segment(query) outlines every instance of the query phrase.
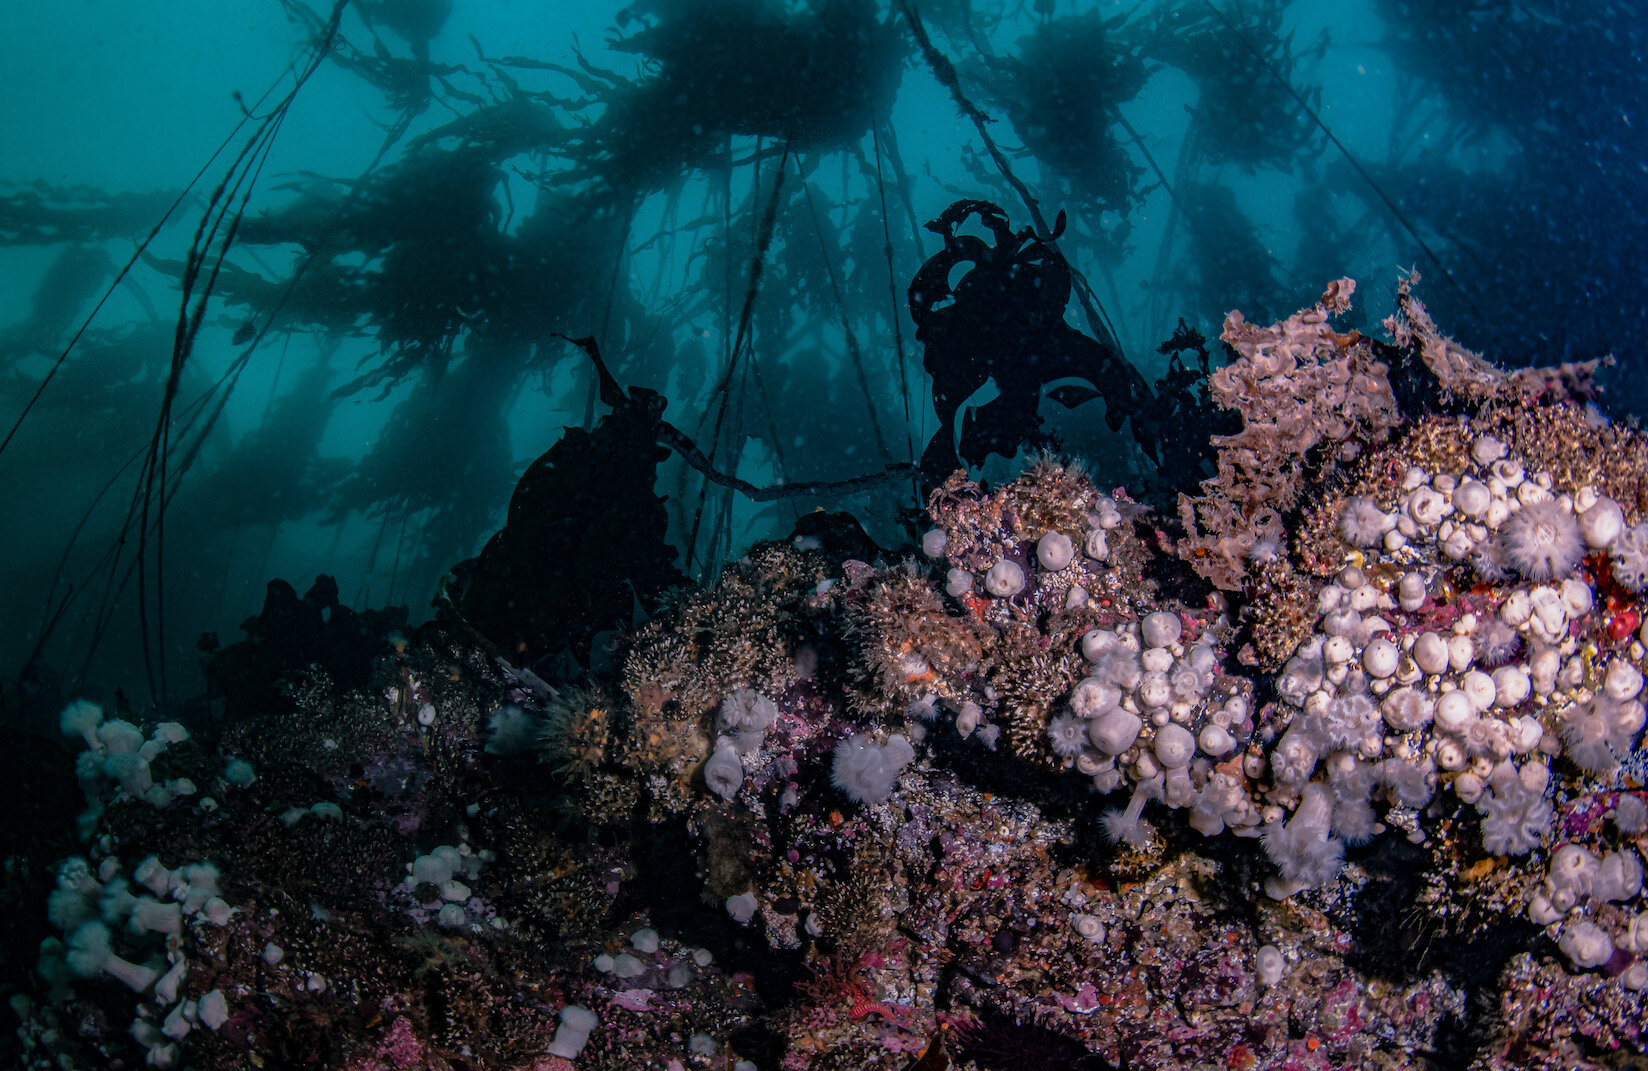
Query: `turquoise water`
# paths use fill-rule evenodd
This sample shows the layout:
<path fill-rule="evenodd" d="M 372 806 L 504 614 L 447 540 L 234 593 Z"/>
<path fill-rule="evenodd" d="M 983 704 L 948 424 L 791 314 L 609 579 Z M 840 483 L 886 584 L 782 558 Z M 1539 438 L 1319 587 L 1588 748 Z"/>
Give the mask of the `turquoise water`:
<path fill-rule="evenodd" d="M 1167 370 L 1158 348 L 1181 320 L 1212 338 L 1230 308 L 1264 323 L 1311 303 L 1333 277 L 1360 280 L 1354 325 L 1376 334 L 1401 271 L 1419 269 L 1423 296 L 1446 331 L 1508 366 L 1620 355 L 1608 383 L 1616 414 L 1643 409 L 1632 344 L 1641 333 L 1644 155 L 1635 112 L 1645 82 L 1636 5 L 1286 4 L 855 3 L 443 4 L 391 1 L 340 12 L 290 5 L 36 6 L 12 12 L 0 70 L 0 266 L 0 387 L 4 672 L 8 708 L 57 711 L 61 692 L 125 690 L 145 703 L 192 694 L 202 632 L 231 642 L 275 575 L 303 588 L 325 571 L 355 607 L 405 603 L 420 620 L 441 576 L 498 529 L 515 479 L 566 430 L 601 416 L 589 362 L 559 336 L 594 337 L 622 385 L 653 389 L 718 470 L 760 486 L 861 476 L 918 459 L 939 426 L 905 291 L 939 239 L 923 226 L 959 198 L 994 201 L 1015 229 L 1068 222 L 1057 243 L 1088 296 L 1067 306 L 1070 329 L 1105 338 L 1151 383 Z M 818 507 L 851 510 L 884 547 L 900 544 L 912 484 L 762 503 L 715 489 L 673 457 L 658 470 L 680 568 L 695 578 Z M 1180 486 L 1107 421 L 1104 399 L 1041 403 L 1042 430 L 1067 451 L 1093 458 L 1114 484 Z M 179 316 L 199 319 L 188 345 L 177 344 Z M 983 469 L 1000 478 L 1016 465 L 998 454 Z M 961 407 L 989 410 L 988 382 Z M 205 270 L 185 292 L 191 248 Z"/>

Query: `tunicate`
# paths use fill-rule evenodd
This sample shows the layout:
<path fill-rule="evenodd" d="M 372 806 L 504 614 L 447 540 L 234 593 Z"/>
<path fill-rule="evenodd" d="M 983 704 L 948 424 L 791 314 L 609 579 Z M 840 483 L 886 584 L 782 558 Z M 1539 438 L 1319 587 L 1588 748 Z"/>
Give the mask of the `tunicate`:
<path fill-rule="evenodd" d="M 1187 728 L 1174 723 L 1170 723 L 1157 730 L 1153 749 L 1157 759 L 1166 769 L 1177 769 L 1187 765 L 1194 756 L 1196 748 L 1195 740 Z"/>
<path fill-rule="evenodd" d="M 924 554 L 929 557 L 936 558 L 944 555 L 947 545 L 948 538 L 947 534 L 943 529 L 935 528 L 925 533 L 922 540 L 922 546 Z"/>
<path fill-rule="evenodd" d="M 1140 630 L 1141 639 L 1145 647 L 1164 647 L 1178 641 L 1182 634 L 1182 624 L 1177 615 L 1166 611 L 1157 611 L 1146 616 L 1141 623 Z"/>
<path fill-rule="evenodd" d="M 1010 560 L 1002 560 L 991 567 L 986 576 L 985 583 L 986 590 L 992 595 L 1001 598 L 1006 598 L 1017 594 L 1024 589 L 1024 574 L 1022 569 L 1017 563 Z"/>
<path fill-rule="evenodd" d="M 1423 575 L 1417 572 L 1410 572 L 1403 575 L 1398 583 L 1397 592 L 1400 606 L 1405 611 L 1411 612 L 1420 609 L 1427 597 L 1427 586 Z"/>
<path fill-rule="evenodd" d="M 1399 659 L 1399 652 L 1395 644 L 1381 634 L 1368 643 L 1363 652 L 1362 660 L 1364 668 L 1371 676 L 1381 679 L 1390 677 L 1395 673 Z"/>
<path fill-rule="evenodd" d="M 1477 480 L 1467 478 L 1452 492 L 1451 501 L 1457 512 L 1469 517 L 1478 517 L 1485 513 L 1492 501 L 1492 495 L 1488 487 Z"/>
<path fill-rule="evenodd" d="M 1414 643 L 1411 653 L 1418 667 L 1427 674 L 1436 675 L 1446 671 L 1449 664 L 1447 640 L 1435 631 L 1428 631 L 1421 634 Z"/>
<path fill-rule="evenodd" d="M 1069 565 L 1074 555 L 1074 549 L 1071 539 L 1063 533 L 1054 531 L 1043 535 L 1037 545 L 1037 557 L 1042 567 L 1051 571 L 1059 571 Z"/>
<path fill-rule="evenodd" d="M 971 592 L 973 588 L 973 576 L 970 572 L 957 568 L 951 568 L 948 572 L 946 590 L 951 597 L 958 598 Z"/>

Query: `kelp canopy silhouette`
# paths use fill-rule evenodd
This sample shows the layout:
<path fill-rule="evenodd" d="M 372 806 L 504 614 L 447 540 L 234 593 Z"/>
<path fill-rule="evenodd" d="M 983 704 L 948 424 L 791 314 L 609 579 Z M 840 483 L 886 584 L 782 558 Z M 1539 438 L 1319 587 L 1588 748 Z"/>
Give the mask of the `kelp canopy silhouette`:
<path fill-rule="evenodd" d="M 1141 171 L 1116 133 L 1124 126 L 1118 106 L 1139 96 L 1151 72 L 1138 51 L 1121 40 L 1117 31 L 1128 15 L 1105 18 L 1095 11 L 1044 22 L 1021 40 L 1016 55 L 987 55 L 967 67 L 967 73 L 979 79 L 992 101 L 1000 105 L 1026 149 L 1042 165 L 1066 182 L 1068 193 L 1086 208 L 1126 214 L 1141 202 Z"/>
<path fill-rule="evenodd" d="M 1143 417 L 1155 407 L 1151 388 L 1111 340 L 1099 341 L 1070 327 L 1063 318 L 1072 293 L 1072 271 L 1053 243 L 1064 230 L 1065 216 L 1061 213 L 1051 235 L 1038 237 L 1030 227 L 1013 232 L 1004 211 L 988 201 L 965 200 L 954 203 L 927 228 L 942 236 L 945 245 L 920 268 L 909 289 L 909 308 L 925 351 L 924 366 L 933 381 L 934 406 L 940 425 L 923 452 L 921 467 L 929 481 L 940 482 L 959 465 L 978 467 L 992 454 L 1010 458 L 1023 446 L 1037 448 L 1053 446 L 1037 410 L 1045 389 L 1061 379 L 1080 379 L 1092 389 L 1057 392 L 1053 397 L 1069 407 L 1097 396 L 1105 398 L 1105 421 L 1113 432 L 1134 414 L 1133 435 L 1154 456 L 1154 424 Z M 997 398 L 974 409 L 957 436 L 956 415 L 963 403 L 992 381 L 1000 392 Z M 958 231 L 973 216 L 990 232 L 992 240 Z M 966 265 L 968 270 L 952 282 L 956 269 Z"/>
<path fill-rule="evenodd" d="M 563 148 L 565 166 L 554 176 L 560 182 L 607 191 L 621 201 L 638 191 L 679 188 L 685 173 L 719 166 L 730 136 L 751 136 L 787 142 L 792 151 L 827 150 L 850 146 L 890 109 L 902 75 L 903 44 L 893 24 L 879 20 L 875 0 L 835 0 L 811 10 L 769 0 L 643 0 L 618 12 L 619 33 L 608 39 L 608 49 L 641 57 L 647 72 L 636 80 L 595 66 L 580 55 L 578 69 L 523 57 L 498 58 L 492 65 L 556 71 L 574 80 L 586 97 L 558 102 L 573 114 L 598 105 L 599 115 L 568 127 Z"/>
<path fill-rule="evenodd" d="M 1249 175 L 1264 167 L 1289 171 L 1323 152 L 1326 130 L 1313 119 L 1321 111 L 1321 86 L 1302 85 L 1298 61 L 1313 53 L 1319 58 L 1327 44 L 1326 32 L 1307 49 L 1295 51 L 1292 32 L 1283 34 L 1287 0 L 1258 0 L 1223 11 L 1211 4 L 1160 4 L 1126 33 L 1144 57 L 1180 71 L 1195 84 L 1196 103 L 1186 106 L 1193 121 L 1180 171 L 1195 163 L 1232 164 Z"/>
<path fill-rule="evenodd" d="M 600 400 L 611 409 L 590 432 L 573 426 L 525 471 L 511 498 L 506 522 L 476 558 L 456 564 L 435 603 L 443 618 L 466 627 L 492 646 L 535 666 L 564 655 L 588 667 L 597 633 L 631 623 L 636 606 L 652 614 L 665 590 L 687 583 L 675 564 L 679 552 L 668 542 L 665 499 L 655 493 L 656 468 L 672 451 L 709 481 L 757 501 L 841 494 L 910 479 L 915 469 L 905 463 L 849 480 L 800 482 L 764 489 L 718 471 L 684 432 L 662 418 L 669 400 L 646 387 L 622 388 L 608 368 L 593 337 L 568 340 L 588 357 L 595 369 Z M 796 531 L 874 549 L 850 520 L 814 514 Z"/>
<path fill-rule="evenodd" d="M 144 324 L 75 335 L 76 361 L 52 360 L 76 292 L 52 283 L 1 346 L 34 346 L 52 365 L 10 363 L 0 393 L 43 413 L 78 412 L 113 452 L 159 431 L 171 468 L 146 463 L 140 511 L 125 520 L 109 561 L 76 588 L 110 592 L 90 614 L 100 635 L 133 571 L 130 552 L 146 540 L 157 587 L 161 515 L 175 512 L 171 538 L 231 561 L 242 524 L 270 554 L 278 524 L 319 514 L 341 533 L 352 515 L 379 522 L 363 577 L 420 592 L 492 528 L 514 465 L 508 416 L 526 384 L 538 382 L 555 415 L 595 424 L 580 368 L 568 387 L 556 333 L 598 335 L 627 383 L 646 383 L 703 412 L 703 490 L 684 468 L 657 471 L 692 571 L 713 571 L 740 532 L 771 532 L 805 507 L 733 508 L 712 468 L 795 485 L 791 471 L 838 478 L 921 453 L 929 476 L 1054 441 L 1037 408 L 1043 394 L 1072 407 L 1102 395 L 1111 429 L 1127 421 L 1165 484 L 1194 485 L 1209 355 L 1199 341 L 1167 349 L 1169 373 L 1152 387 L 1123 358 L 1116 337 L 1157 340 L 1184 311 L 1242 307 L 1255 317 L 1289 285 L 1272 231 L 1209 172 L 1299 172 L 1322 188 L 1300 252 L 1336 260 L 1291 276 L 1334 275 L 1380 224 L 1400 249 L 1444 233 L 1442 251 L 1493 260 L 1503 273 L 1533 256 L 1504 256 L 1501 189 L 1554 208 L 1527 218 L 1553 286 L 1616 294 L 1641 275 L 1600 256 L 1581 269 L 1552 239 L 1582 208 L 1572 151 L 1533 152 L 1555 129 L 1571 148 L 1610 131 L 1617 109 L 1585 112 L 1578 97 L 1625 95 L 1634 84 L 1623 46 L 1598 62 L 1615 75 L 1551 96 L 1537 79 L 1480 89 L 1467 74 L 1505 54 L 1482 45 L 1507 37 L 1520 70 L 1548 36 L 1554 55 L 1583 47 L 1601 14 L 1557 29 L 1524 14 L 1502 24 L 1467 13 L 1426 18 L 1419 5 L 1383 0 L 1392 39 L 1411 60 L 1459 51 L 1457 62 L 1416 69 L 1415 115 L 1448 106 L 1474 118 L 1463 127 L 1527 140 L 1514 184 L 1444 157 L 1360 165 L 1314 112 L 1320 95 L 1292 42 L 1283 0 L 1239 5 L 1143 5 L 1119 16 L 1051 16 L 1004 48 L 1028 5 L 858 0 L 640 0 L 616 14 L 605 71 L 574 46 L 575 61 L 483 54 L 468 63 L 427 47 L 451 7 L 445 0 L 379 0 L 351 5 L 353 44 L 328 13 L 281 0 L 327 60 L 381 92 L 381 145 L 356 175 L 290 174 L 288 204 L 217 209 L 218 243 L 170 261 L 144 243 L 143 272 L 186 281 L 184 352 L 210 299 L 230 315 L 205 321 L 207 340 L 244 348 L 214 387 L 187 378 L 222 371 L 190 361 L 169 381 L 164 358 L 174 344 Z M 0 194 L 0 245 L 102 243 L 177 210 L 181 198 L 39 185 Z M 290 399 L 292 422 L 190 470 L 240 370 L 307 333 L 347 381 L 322 401 L 319 375 Z M 955 169 L 903 167 L 900 81 L 925 67 L 978 134 L 960 143 Z M 989 200 L 963 201 L 932 226 L 945 242 L 906 297 L 920 324 L 942 429 L 930 442 L 905 356 L 900 293 L 919 260 L 926 177 L 950 197 L 993 198 L 1033 225 L 1017 233 Z M 327 407 L 338 396 L 400 387 L 405 394 L 364 458 L 316 458 Z M 1143 317 L 1097 264 L 1131 266 L 1133 224 L 1158 215 L 1158 188 L 1173 200 L 1167 238 Z M 1169 94 L 1191 93 L 1189 134 L 1165 172 L 1124 114 L 1153 114 L 1165 68 Z M 201 400 L 196 434 L 180 443 L 175 419 L 133 430 L 133 386 Z M 1069 204 L 1071 232 L 1060 241 L 1040 202 Z M 1641 178 L 1613 168 L 1604 183 L 1622 205 Z M 210 509 L 165 506 L 184 476 Z M 81 284 L 107 266 L 62 262 Z M 861 513 L 900 505 L 885 483 L 881 501 L 857 503 Z M 1072 293 L 1086 318 L 1064 323 Z M 246 121 L 280 125 L 259 105 Z M 1362 201 L 1363 220 L 1333 209 Z M 1117 332 L 1106 307 L 1136 326 Z M 51 615 L 68 604 L 54 585 Z"/>

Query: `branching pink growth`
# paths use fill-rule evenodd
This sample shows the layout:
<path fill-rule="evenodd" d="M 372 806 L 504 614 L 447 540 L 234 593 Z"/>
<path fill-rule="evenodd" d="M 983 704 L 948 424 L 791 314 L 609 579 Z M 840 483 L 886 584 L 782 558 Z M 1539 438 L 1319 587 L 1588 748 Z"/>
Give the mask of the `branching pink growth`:
<path fill-rule="evenodd" d="M 1482 357 L 1443 335 L 1412 291 L 1420 277 L 1416 270 L 1398 284 L 1397 314 L 1385 320 L 1384 325 L 1399 347 L 1416 347 L 1424 363 L 1435 374 L 1444 391 L 1481 401 L 1495 398 L 1506 401 L 1540 398 L 1556 401 L 1573 398 L 1588 399 L 1596 395 L 1594 380 L 1597 369 L 1614 363 L 1611 357 L 1544 368 L 1527 368 L 1505 373 Z"/>
<path fill-rule="evenodd" d="M 1353 440 L 1379 441 L 1400 419 L 1385 367 L 1369 344 L 1357 333 L 1340 334 L 1331 329 L 1330 316 L 1348 309 L 1355 282 L 1343 278 L 1330 285 L 1318 304 L 1268 328 L 1250 324 L 1236 311 L 1227 316 L 1222 337 L 1239 353 L 1238 359 L 1209 377 L 1209 390 L 1218 403 L 1241 414 L 1245 425 L 1238 434 L 1213 438 L 1219 452 L 1218 475 L 1204 482 L 1201 497 L 1180 496 L 1180 515 L 1189 536 L 1178 544 L 1178 553 L 1202 575 L 1224 590 L 1240 590 L 1247 579 L 1254 546 L 1279 540 L 1283 532 L 1281 517 L 1298 505 L 1303 489 L 1304 455 L 1323 444 L 1351 444 Z"/>

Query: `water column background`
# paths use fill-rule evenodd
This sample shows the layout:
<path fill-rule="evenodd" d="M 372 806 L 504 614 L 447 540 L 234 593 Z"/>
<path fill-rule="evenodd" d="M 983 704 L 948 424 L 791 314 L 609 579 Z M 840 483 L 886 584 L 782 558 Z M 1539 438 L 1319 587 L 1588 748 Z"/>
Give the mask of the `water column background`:
<path fill-rule="evenodd" d="M 344 11 L 335 52 L 300 89 L 271 139 L 180 379 L 169 441 L 166 528 L 137 568 L 141 461 L 150 447 L 176 334 L 184 260 L 215 184 L 294 78 L 330 12 L 291 5 L 32 6 L 11 12 L 0 72 L 0 272 L 0 423 L 13 435 L 0 457 L 0 660 L 13 697 L 122 686 L 146 703 L 144 644 L 171 667 L 173 700 L 196 689 L 197 638 L 212 630 L 228 643 L 277 575 L 301 589 L 324 571 L 353 606 L 407 603 L 419 621 L 440 577 L 498 528 L 515 478 L 567 429 L 599 417 L 589 363 L 557 336 L 596 337 L 623 382 L 656 390 L 720 469 L 760 485 L 853 477 L 917 457 L 936 427 L 904 288 L 939 241 L 921 226 L 959 197 L 995 201 L 1018 228 L 1067 213 L 1060 249 L 1090 286 L 1097 318 L 1072 304 L 1069 323 L 1114 338 L 1148 380 L 1166 370 L 1158 348 L 1181 320 L 1212 336 L 1227 309 L 1267 322 L 1310 302 L 1340 274 L 1362 281 L 1354 325 L 1376 332 L 1400 271 L 1419 269 L 1423 295 L 1444 328 L 1507 365 L 1616 355 L 1610 411 L 1639 413 L 1644 154 L 1635 107 L 1645 88 L 1636 5 L 1528 6 L 1399 3 L 932 4 L 708 2 L 554 5 L 386 3 Z M 763 505 L 725 494 L 673 461 L 660 471 L 682 569 L 696 578 L 819 506 L 851 510 L 886 547 L 898 544 L 912 487 Z M 1065 450 L 1091 458 L 1114 484 L 1172 483 L 1103 421 L 1103 401 L 1041 409 Z M 977 123 L 942 81 L 948 64 Z M 1017 461 L 996 457 L 985 475 L 1006 476 Z"/>

